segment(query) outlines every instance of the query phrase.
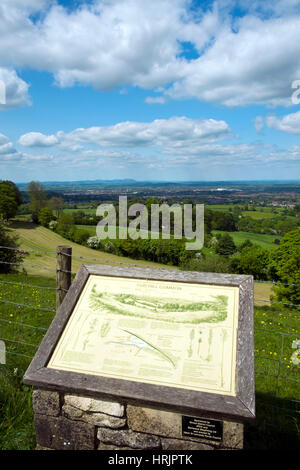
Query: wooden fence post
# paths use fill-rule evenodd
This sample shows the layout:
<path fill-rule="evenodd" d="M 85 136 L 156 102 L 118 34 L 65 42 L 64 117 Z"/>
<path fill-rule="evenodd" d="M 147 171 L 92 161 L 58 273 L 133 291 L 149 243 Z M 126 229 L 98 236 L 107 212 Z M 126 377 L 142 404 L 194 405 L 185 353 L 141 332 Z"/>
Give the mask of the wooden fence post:
<path fill-rule="evenodd" d="M 72 247 L 68 246 L 58 246 L 56 250 L 56 289 L 57 287 L 56 296 L 56 309 L 58 309 L 62 302 L 67 292 L 71 285 L 71 275 L 72 253 Z"/>

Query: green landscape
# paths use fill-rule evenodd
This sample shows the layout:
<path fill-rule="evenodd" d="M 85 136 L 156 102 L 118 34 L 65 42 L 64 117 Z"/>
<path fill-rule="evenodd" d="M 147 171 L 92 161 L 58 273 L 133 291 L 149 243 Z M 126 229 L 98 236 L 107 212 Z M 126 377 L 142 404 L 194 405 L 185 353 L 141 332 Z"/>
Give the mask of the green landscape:
<path fill-rule="evenodd" d="M 73 205 L 64 200 L 62 193 L 53 197 L 41 183 L 32 182 L 26 191 L 20 191 L 13 182 L 0 182 L 0 209 L 1 217 L 0 246 L 0 339 L 7 344 L 7 365 L 0 365 L 2 387 L 0 391 L 0 449 L 35 449 L 35 443 L 31 397 L 32 389 L 23 384 L 22 377 L 41 341 L 55 314 L 56 284 L 56 246 L 67 245 L 73 247 L 72 268 L 73 278 L 82 263 L 93 264 L 120 264 L 227 273 L 250 274 L 254 276 L 255 324 L 255 358 L 257 417 L 256 422 L 247 424 L 245 430 L 245 448 L 298 448 L 300 441 L 300 423 L 299 419 L 300 399 L 299 389 L 300 371 L 299 362 L 300 329 L 299 324 L 300 285 L 299 256 L 300 250 L 299 205 L 295 204 L 290 208 L 277 208 L 234 204 L 205 205 L 205 242 L 201 251 L 187 253 L 184 247 L 185 240 L 176 240 L 171 233 L 171 240 L 151 239 L 150 232 L 148 239 L 128 240 L 98 240 L 96 236 L 96 201 Z M 162 199 L 141 199 L 144 204 L 161 203 Z M 248 225 L 256 231 L 238 230 Z M 273 221 L 273 228 L 262 222 Z"/>

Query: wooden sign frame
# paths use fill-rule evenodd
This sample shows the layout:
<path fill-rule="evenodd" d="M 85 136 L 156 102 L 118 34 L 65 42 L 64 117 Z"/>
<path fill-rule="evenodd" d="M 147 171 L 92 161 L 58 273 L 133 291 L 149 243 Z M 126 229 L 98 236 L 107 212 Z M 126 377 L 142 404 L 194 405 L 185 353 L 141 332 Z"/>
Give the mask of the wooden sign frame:
<path fill-rule="evenodd" d="M 37 352 L 24 376 L 24 383 L 39 388 L 80 395 L 89 396 L 105 400 L 116 400 L 122 403 L 128 403 L 181 413 L 186 415 L 219 417 L 242 421 L 255 417 L 254 349 L 253 288 L 253 276 L 206 273 L 173 270 L 96 265 L 82 265 L 79 270 L 68 292 L 48 330 Z M 236 346 L 236 392 L 234 397 L 217 393 L 212 393 L 169 386 L 135 381 L 49 368 L 47 366 L 69 320 L 90 275 L 146 280 L 166 281 L 216 286 L 239 287 L 238 320 Z"/>

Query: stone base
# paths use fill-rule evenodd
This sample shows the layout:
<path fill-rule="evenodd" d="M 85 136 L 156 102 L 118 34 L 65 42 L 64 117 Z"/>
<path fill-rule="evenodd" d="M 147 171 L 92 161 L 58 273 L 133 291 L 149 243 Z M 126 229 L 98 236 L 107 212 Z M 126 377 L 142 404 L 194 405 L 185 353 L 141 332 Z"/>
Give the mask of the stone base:
<path fill-rule="evenodd" d="M 33 393 L 33 406 L 35 414 L 35 422 L 37 450 L 177 450 L 243 449 L 243 424 L 223 420 L 223 435 L 221 440 L 217 441 L 195 437 L 187 437 L 182 434 L 182 415 L 177 413 L 130 405 L 126 406 L 117 402 L 105 401 L 88 397 L 60 393 L 51 391 L 36 389 Z"/>

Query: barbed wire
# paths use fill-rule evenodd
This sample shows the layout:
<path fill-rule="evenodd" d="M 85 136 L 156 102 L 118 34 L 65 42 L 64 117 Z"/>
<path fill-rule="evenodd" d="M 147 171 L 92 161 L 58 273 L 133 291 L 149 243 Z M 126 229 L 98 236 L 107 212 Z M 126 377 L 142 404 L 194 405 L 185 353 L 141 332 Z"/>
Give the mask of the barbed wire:
<path fill-rule="evenodd" d="M 4 341 L 9 342 L 25 345 L 37 348 L 40 346 L 36 344 L 33 344 L 22 341 L 13 340 L 1 337 L 0 336 L 0 340 Z"/>
<path fill-rule="evenodd" d="M 38 265 L 31 265 L 23 263 L 14 262 L 10 262 L 0 261 L 0 264 L 11 265 L 17 266 L 28 267 L 35 269 L 42 269 L 54 272 L 58 271 L 57 270 L 52 268 L 48 268 L 44 266 Z"/>
<path fill-rule="evenodd" d="M 12 247 L 0 246 L 0 249 L 6 249 L 19 252 L 22 253 L 30 252 L 31 253 L 41 253 L 54 254 L 58 253 L 55 251 L 37 250 L 27 249 L 23 248 L 25 249 L 14 247 Z"/>
<path fill-rule="evenodd" d="M 276 301 L 264 299 L 258 299 L 254 298 L 254 301 L 261 302 L 276 304 L 279 304 L 289 306 L 300 307 L 300 304 L 287 303 L 287 302 Z"/>
<path fill-rule="evenodd" d="M 5 303 L 23 307 L 30 308 L 38 310 L 52 312 L 56 313 L 56 310 L 51 309 L 44 307 L 38 307 L 33 305 L 18 303 L 6 300 L 0 299 L 1 304 L 2 303 Z"/>
<path fill-rule="evenodd" d="M 5 281 L 0 279 L 0 283 L 15 285 L 21 286 L 30 287 L 38 289 L 54 290 L 56 291 L 60 290 L 64 290 L 67 291 L 67 289 L 57 288 L 56 287 L 42 286 L 30 284 L 26 284 L 17 282 L 9 281 Z"/>
<path fill-rule="evenodd" d="M 45 331 L 46 333 L 47 329 L 48 328 L 43 327 L 39 327 L 37 326 L 31 325 L 21 322 L 20 322 L 13 320 L 13 324 L 15 325 L 19 325 L 23 327 L 36 329 Z M 0 322 L 11 324 L 12 324 L 12 322 L 11 320 L 7 320 L 0 318 Z"/>

